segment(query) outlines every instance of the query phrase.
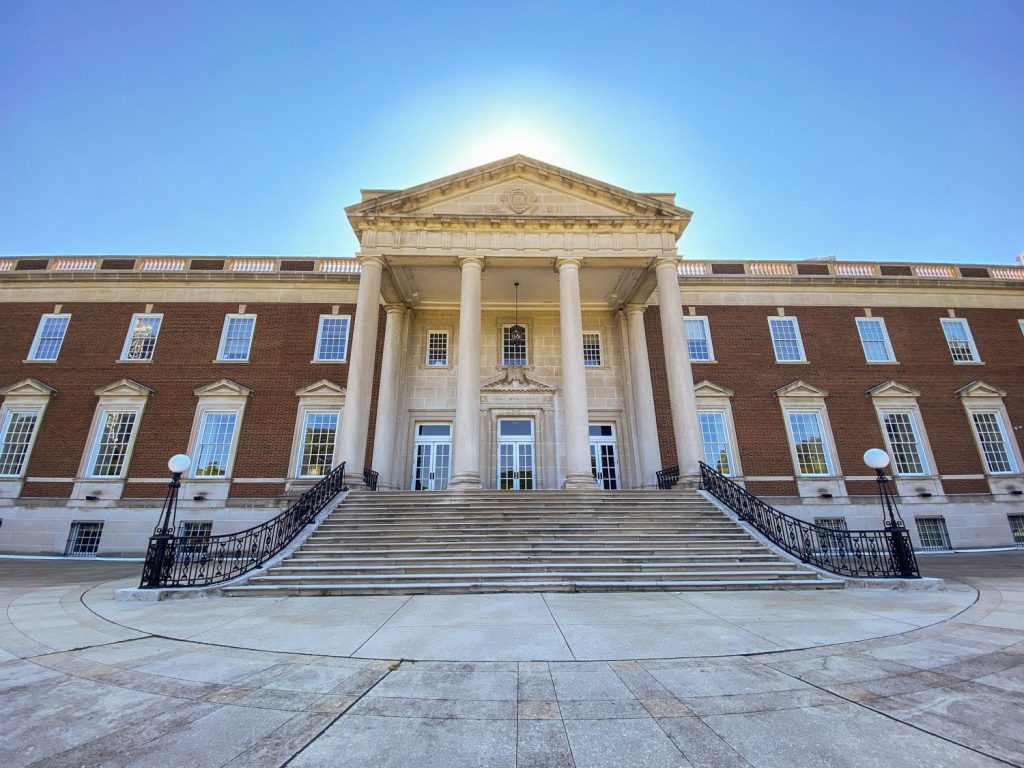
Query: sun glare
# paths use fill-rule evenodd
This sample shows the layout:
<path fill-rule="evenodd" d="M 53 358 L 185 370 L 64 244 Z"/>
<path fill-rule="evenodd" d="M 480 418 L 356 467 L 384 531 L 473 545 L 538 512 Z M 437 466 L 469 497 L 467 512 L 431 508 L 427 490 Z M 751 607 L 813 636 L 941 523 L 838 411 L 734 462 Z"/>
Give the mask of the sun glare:
<path fill-rule="evenodd" d="M 480 126 L 467 137 L 459 157 L 460 167 L 471 167 L 487 163 L 516 154 L 523 154 L 545 162 L 569 168 L 578 163 L 579 157 L 570 148 L 568 143 L 552 128 L 544 128 L 526 121 L 520 120 L 494 125 Z"/>

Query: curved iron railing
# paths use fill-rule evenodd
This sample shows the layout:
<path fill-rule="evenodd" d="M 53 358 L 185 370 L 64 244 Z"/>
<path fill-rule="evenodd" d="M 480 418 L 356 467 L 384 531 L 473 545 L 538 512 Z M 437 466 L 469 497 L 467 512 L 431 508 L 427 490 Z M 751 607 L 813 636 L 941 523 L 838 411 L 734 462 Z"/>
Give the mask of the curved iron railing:
<path fill-rule="evenodd" d="M 709 492 L 775 544 L 804 562 L 839 575 L 867 578 L 920 578 L 909 534 L 902 525 L 890 526 L 883 530 L 840 530 L 809 523 L 779 511 L 701 461 L 701 488 Z"/>
<path fill-rule="evenodd" d="M 657 485 L 660 490 L 671 490 L 677 484 L 680 475 L 678 466 L 674 466 L 665 468 L 656 472 Z"/>
<path fill-rule="evenodd" d="M 378 490 L 379 473 L 369 468 L 364 468 L 363 473 L 363 479 L 366 486 L 369 490 L 374 491 Z"/>
<path fill-rule="evenodd" d="M 258 568 L 283 550 L 345 487 L 345 466 L 343 462 L 309 489 L 288 509 L 264 523 L 239 532 L 217 535 L 174 536 L 168 533 L 158 534 L 150 537 L 140 588 L 163 588 L 209 586 L 229 581 Z"/>

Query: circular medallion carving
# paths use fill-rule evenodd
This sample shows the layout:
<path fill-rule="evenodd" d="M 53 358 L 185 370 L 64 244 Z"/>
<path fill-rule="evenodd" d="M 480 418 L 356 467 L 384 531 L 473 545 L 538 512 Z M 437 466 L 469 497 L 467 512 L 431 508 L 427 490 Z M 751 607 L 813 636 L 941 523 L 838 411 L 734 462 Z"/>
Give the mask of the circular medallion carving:
<path fill-rule="evenodd" d="M 520 214 L 527 212 L 535 206 L 537 201 L 536 195 L 530 190 L 524 187 L 512 187 L 504 192 L 501 197 L 502 202 L 510 209 L 514 212 Z"/>

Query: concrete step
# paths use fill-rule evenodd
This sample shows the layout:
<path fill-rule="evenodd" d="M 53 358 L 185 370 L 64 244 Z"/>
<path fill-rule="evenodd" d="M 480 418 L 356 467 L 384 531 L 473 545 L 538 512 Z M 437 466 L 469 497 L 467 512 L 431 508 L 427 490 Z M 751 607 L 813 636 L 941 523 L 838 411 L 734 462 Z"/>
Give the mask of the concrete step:
<path fill-rule="evenodd" d="M 748 570 L 705 569 L 651 570 L 628 570 L 612 569 L 588 571 L 576 570 L 539 570 L 547 581 L 580 581 L 613 579 L 623 581 L 646 580 L 668 580 L 680 581 L 746 578 L 773 579 L 785 580 L 795 578 L 805 578 L 808 574 L 796 566 L 786 564 L 773 568 L 766 567 Z M 454 573 L 438 570 L 419 573 L 393 573 L 381 574 L 381 581 L 391 583 L 410 583 L 424 581 L 441 582 L 450 576 L 472 581 L 508 581 L 523 578 L 523 573 L 503 571 L 458 571 Z M 277 574 L 276 569 L 274 573 L 256 577 L 250 580 L 250 584 L 290 583 L 315 585 L 335 582 L 340 583 L 352 579 L 366 579 L 367 574 L 325 573 Z"/>
<path fill-rule="evenodd" d="M 316 565 L 294 564 L 280 566 L 274 569 L 275 577 L 288 576 L 322 578 L 328 576 L 338 576 L 371 574 L 390 579 L 394 574 L 459 574 L 463 573 L 482 574 L 530 573 L 539 572 L 555 574 L 568 573 L 583 574 L 593 572 L 627 574 L 652 571 L 684 575 L 693 571 L 703 574 L 726 572 L 731 574 L 750 571 L 764 572 L 794 572 L 803 575 L 802 571 L 780 560 L 706 562 L 698 563 L 659 560 L 650 561 L 589 563 L 576 561 L 487 562 L 475 561 L 471 562 L 429 563 L 402 562 L 387 564 L 364 564 L 338 563 Z"/>

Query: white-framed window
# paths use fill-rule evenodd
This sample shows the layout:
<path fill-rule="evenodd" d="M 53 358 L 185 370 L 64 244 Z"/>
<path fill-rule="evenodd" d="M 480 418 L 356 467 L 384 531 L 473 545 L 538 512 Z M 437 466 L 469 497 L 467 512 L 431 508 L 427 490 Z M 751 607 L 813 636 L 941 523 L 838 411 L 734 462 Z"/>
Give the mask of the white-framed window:
<path fill-rule="evenodd" d="M 333 467 L 339 422 L 339 413 L 335 411 L 317 411 L 311 410 L 304 413 L 298 473 L 299 477 L 321 477 L 327 475 Z"/>
<path fill-rule="evenodd" d="M 591 331 L 585 331 L 582 338 L 584 365 L 588 367 L 599 367 L 603 364 L 601 344 L 601 336 L 599 332 Z"/>
<path fill-rule="evenodd" d="M 192 465 L 192 477 L 226 477 L 230 470 L 238 418 L 238 412 L 234 410 L 209 410 L 202 413 L 198 437 L 195 449 L 195 458 Z"/>
<path fill-rule="evenodd" d="M 941 515 L 932 517 L 916 517 L 915 521 L 921 542 L 921 551 L 951 551 L 951 545 L 945 520 Z"/>
<path fill-rule="evenodd" d="M 1001 411 L 993 410 L 972 409 L 970 413 L 972 424 L 988 473 L 993 474 L 1011 474 L 1017 472 L 1017 465 L 1016 458 L 1009 442 Z"/>
<path fill-rule="evenodd" d="M 444 330 L 428 330 L 427 334 L 426 365 L 429 367 L 446 367 L 449 363 L 449 332 Z"/>
<path fill-rule="evenodd" d="M 178 536 L 183 540 L 178 543 L 176 548 L 179 553 L 191 556 L 202 556 L 207 554 L 212 533 L 212 521 L 180 521 L 178 528 Z"/>
<path fill-rule="evenodd" d="M 687 342 L 689 358 L 692 361 L 714 361 L 714 354 L 709 325 L 708 318 L 703 316 L 686 316 L 684 320 L 684 329 Z"/>
<path fill-rule="evenodd" d="M 771 316 L 768 320 L 776 361 L 784 363 L 789 362 L 806 362 L 806 359 L 797 317 Z"/>
<path fill-rule="evenodd" d="M 64 554 L 69 557 L 92 557 L 96 556 L 101 538 L 104 524 L 102 521 L 73 521 L 70 527 L 69 535 Z"/>
<path fill-rule="evenodd" d="M 1010 526 L 1015 546 L 1018 548 L 1024 548 L 1024 514 L 1010 514 L 1008 517 L 1008 522 Z"/>
<path fill-rule="evenodd" d="M 797 468 L 801 476 L 830 476 L 834 474 L 831 461 L 830 454 L 820 413 L 815 411 L 790 410 L 787 415 L 790 436 L 797 461 Z"/>
<path fill-rule="evenodd" d="M 133 317 L 124 344 L 121 356 L 121 361 L 148 361 L 152 360 L 163 318 L 163 314 L 149 314 L 135 313 Z"/>
<path fill-rule="evenodd" d="M 0 431 L 0 477 L 19 477 L 24 473 L 28 457 L 37 432 L 40 414 L 40 409 L 13 409 L 6 410 Z"/>
<path fill-rule="evenodd" d="M 976 348 L 967 320 L 963 318 L 941 318 L 941 325 L 954 363 L 981 363 L 980 357 Z"/>
<path fill-rule="evenodd" d="M 88 475 L 93 478 L 121 478 L 127 469 L 127 460 L 132 448 L 139 414 L 133 410 L 104 410 L 100 416 L 98 427 L 90 455 Z"/>
<path fill-rule="evenodd" d="M 724 475 L 729 476 L 734 474 L 734 466 L 733 453 L 725 411 L 719 410 L 700 410 L 698 414 L 701 433 L 704 461 L 709 466 Z"/>
<path fill-rule="evenodd" d="M 866 362 L 871 363 L 896 363 L 895 355 L 888 334 L 884 319 L 879 317 L 857 317 L 856 324 Z"/>
<path fill-rule="evenodd" d="M 28 359 L 32 361 L 56 361 L 58 356 L 71 318 L 71 314 L 43 314 L 29 352 Z"/>
<path fill-rule="evenodd" d="M 256 315 L 252 314 L 226 314 L 217 354 L 217 361 L 248 361 L 253 338 Z"/>
<path fill-rule="evenodd" d="M 319 362 L 343 362 L 347 360 L 347 353 L 351 320 L 349 315 L 321 315 L 319 321 L 314 361 Z"/>
<path fill-rule="evenodd" d="M 882 409 L 879 412 L 893 464 L 893 468 L 898 475 L 927 475 L 929 471 L 926 455 L 913 411 Z"/>
<path fill-rule="evenodd" d="M 502 326 L 502 354 L 503 366 L 524 366 L 528 365 L 528 354 L 527 354 L 529 334 L 529 330 L 524 327 L 524 338 L 519 342 L 513 341 L 511 334 L 511 330 L 513 326 L 511 324 Z"/>
<path fill-rule="evenodd" d="M 825 552 L 841 552 L 848 547 L 847 543 L 848 539 L 844 534 L 848 531 L 846 517 L 837 517 L 814 517 L 814 524 L 827 530 L 816 532 L 819 543 Z"/>

